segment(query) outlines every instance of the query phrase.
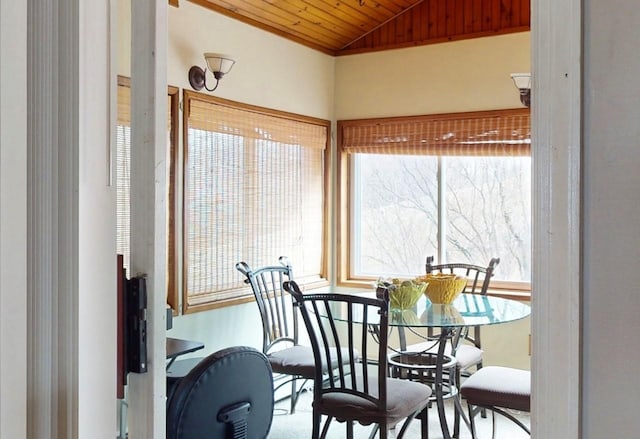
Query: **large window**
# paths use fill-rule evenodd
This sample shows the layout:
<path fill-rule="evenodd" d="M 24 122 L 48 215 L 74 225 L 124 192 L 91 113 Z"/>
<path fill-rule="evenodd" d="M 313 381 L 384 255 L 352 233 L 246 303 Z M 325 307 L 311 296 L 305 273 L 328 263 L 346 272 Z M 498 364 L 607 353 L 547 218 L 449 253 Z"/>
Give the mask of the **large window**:
<path fill-rule="evenodd" d="M 493 284 L 514 288 L 528 288 L 531 275 L 531 176 L 529 110 L 505 111 L 339 122 L 341 157 L 340 166 L 342 205 L 341 234 L 348 236 L 348 249 L 340 248 L 340 281 L 366 281 L 381 276 L 413 276 L 424 272 L 425 257 L 433 254 L 439 262 L 469 262 L 484 266 L 493 257 L 500 257 Z"/>
<path fill-rule="evenodd" d="M 326 201 L 326 163 L 329 122 L 240 104 L 202 94 L 184 91 L 185 114 L 183 214 L 183 309 L 188 312 L 249 300 L 253 296 L 234 265 L 241 260 L 254 267 L 276 264 L 280 255 L 288 256 L 292 262 L 296 280 L 307 284 L 326 281 L 326 254 L 325 250 L 327 216 Z"/>

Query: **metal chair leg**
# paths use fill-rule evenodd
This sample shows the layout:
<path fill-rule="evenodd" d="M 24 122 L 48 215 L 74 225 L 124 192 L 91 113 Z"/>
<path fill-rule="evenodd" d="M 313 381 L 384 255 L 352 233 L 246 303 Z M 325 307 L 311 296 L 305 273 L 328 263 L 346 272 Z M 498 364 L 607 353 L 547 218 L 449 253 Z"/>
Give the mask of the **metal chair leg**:
<path fill-rule="evenodd" d="M 428 407 L 424 407 L 426 408 L 419 414 L 421 425 L 421 439 L 428 439 L 429 435 L 428 422 Z"/>
<path fill-rule="evenodd" d="M 495 411 L 493 411 L 491 412 L 492 416 L 492 439 L 495 439 L 496 437 L 496 420 Z"/>
<path fill-rule="evenodd" d="M 290 408 L 290 414 L 294 414 L 295 412 L 295 406 L 297 401 L 296 384 L 296 380 L 292 379 L 291 383 L 291 387 Z"/>
<path fill-rule="evenodd" d="M 475 415 L 473 407 L 471 404 L 468 404 L 468 410 L 470 426 L 471 433 L 472 439 L 477 439 L 475 423 Z"/>

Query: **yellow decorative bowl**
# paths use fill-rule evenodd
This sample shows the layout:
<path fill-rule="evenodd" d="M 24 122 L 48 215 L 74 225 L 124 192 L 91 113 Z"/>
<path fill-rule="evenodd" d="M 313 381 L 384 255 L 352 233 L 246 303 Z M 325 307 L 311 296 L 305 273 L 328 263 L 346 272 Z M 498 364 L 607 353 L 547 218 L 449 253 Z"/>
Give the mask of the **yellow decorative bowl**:
<path fill-rule="evenodd" d="M 467 283 L 467 278 L 453 274 L 440 274 L 428 274 L 419 278 L 428 284 L 424 294 L 430 299 L 432 303 L 439 304 L 451 304 L 460 294 L 464 290 Z"/>

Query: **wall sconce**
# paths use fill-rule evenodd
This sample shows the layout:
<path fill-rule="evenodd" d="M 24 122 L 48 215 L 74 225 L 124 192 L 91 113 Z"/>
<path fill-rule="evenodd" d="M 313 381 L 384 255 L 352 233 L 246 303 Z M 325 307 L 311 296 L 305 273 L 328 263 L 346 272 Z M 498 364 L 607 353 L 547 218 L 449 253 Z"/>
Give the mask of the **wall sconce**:
<path fill-rule="evenodd" d="M 192 88 L 198 91 L 204 88 L 209 91 L 214 91 L 218 87 L 219 81 L 223 76 L 229 72 L 235 63 L 235 60 L 229 56 L 216 53 L 205 53 L 204 56 L 208 67 L 204 69 L 195 65 L 191 67 L 188 74 L 189 82 Z M 212 72 L 216 82 L 214 87 L 210 89 L 207 85 L 206 76 L 207 69 Z"/>
<path fill-rule="evenodd" d="M 521 103 L 527 107 L 530 107 L 531 78 L 531 73 L 513 73 L 510 75 L 515 85 L 518 89 L 520 94 L 520 99 Z"/>

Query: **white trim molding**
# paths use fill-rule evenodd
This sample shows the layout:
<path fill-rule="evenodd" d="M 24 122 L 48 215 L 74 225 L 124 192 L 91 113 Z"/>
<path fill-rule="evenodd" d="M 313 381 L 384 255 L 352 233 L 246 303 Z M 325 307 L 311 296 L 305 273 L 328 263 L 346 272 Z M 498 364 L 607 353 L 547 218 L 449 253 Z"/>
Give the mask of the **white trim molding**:
<path fill-rule="evenodd" d="M 26 236 L 27 164 L 27 131 L 26 127 L 27 113 L 27 6 L 26 2 L 3 2 L 0 7 L 0 226 L 0 438 L 25 438 L 27 426 L 26 394 L 27 384 L 27 349 L 26 299 L 27 295 L 26 279 L 27 261 L 26 256 L 27 240 Z"/>
<path fill-rule="evenodd" d="M 128 382 L 129 414 L 129 437 L 161 439 L 166 435 L 166 373 L 165 369 L 166 349 L 166 293 L 167 169 L 167 99 L 166 58 L 168 29 L 167 2 L 152 0 L 137 0 L 131 2 L 132 31 L 131 73 L 132 113 L 131 172 L 131 273 L 147 275 L 147 338 L 148 372 L 143 374 L 129 374 Z"/>
<path fill-rule="evenodd" d="M 532 433 L 534 438 L 557 439 L 576 439 L 580 437 L 581 371 L 581 221 L 581 87 L 582 77 L 581 54 L 581 0 L 539 0 L 532 3 L 532 127 L 532 149 L 534 182 L 533 207 L 534 217 L 532 301 Z"/>
<path fill-rule="evenodd" d="M 27 438 L 113 438 L 116 427 L 116 337 L 115 190 L 106 184 L 108 168 L 105 155 L 110 139 L 110 84 L 111 69 L 109 65 L 110 36 L 105 15 L 109 7 L 109 0 L 52 0 L 45 2 L 29 0 L 27 17 L 28 41 L 27 95 L 27 331 Z"/>

